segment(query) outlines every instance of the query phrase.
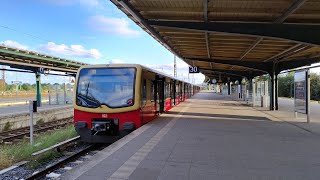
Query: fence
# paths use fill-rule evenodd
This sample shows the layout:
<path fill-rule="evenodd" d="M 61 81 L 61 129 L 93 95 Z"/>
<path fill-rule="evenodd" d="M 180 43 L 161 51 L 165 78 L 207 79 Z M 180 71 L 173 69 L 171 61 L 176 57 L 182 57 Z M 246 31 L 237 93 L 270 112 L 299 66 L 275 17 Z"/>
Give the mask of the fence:
<path fill-rule="evenodd" d="M 63 83 L 62 85 L 58 84 L 51 85 L 49 86 L 48 95 L 48 104 L 51 105 L 68 104 L 72 104 L 73 102 L 73 98 L 72 100 L 73 94 L 73 86 L 70 84 Z"/>

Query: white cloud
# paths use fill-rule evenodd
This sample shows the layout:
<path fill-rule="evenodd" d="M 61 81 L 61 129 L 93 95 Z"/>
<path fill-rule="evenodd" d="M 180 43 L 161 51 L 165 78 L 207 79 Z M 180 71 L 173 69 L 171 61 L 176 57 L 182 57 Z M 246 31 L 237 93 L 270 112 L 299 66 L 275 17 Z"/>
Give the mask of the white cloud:
<path fill-rule="evenodd" d="M 113 59 L 109 61 L 109 64 L 124 64 L 125 62 L 123 60 L 119 59 Z"/>
<path fill-rule="evenodd" d="M 81 5 L 87 7 L 95 7 L 99 5 L 99 4 L 98 0 L 79 0 L 80 4 Z"/>
<path fill-rule="evenodd" d="M 45 0 L 44 2 L 55 5 L 63 6 L 67 6 L 75 4 L 77 2 L 74 0 Z"/>
<path fill-rule="evenodd" d="M 70 47 L 64 44 L 59 45 L 54 43 L 55 42 L 49 42 L 45 45 L 41 45 L 38 49 L 47 53 L 53 54 L 56 55 L 61 55 L 74 57 L 89 58 L 93 58 L 98 59 L 102 56 L 98 49 L 86 49 L 81 45 L 70 45 Z"/>
<path fill-rule="evenodd" d="M 28 48 L 28 47 L 17 42 L 12 40 L 7 40 L 5 41 L 1 41 L 0 44 L 2 44 L 6 46 L 20 49 L 27 50 Z"/>
<path fill-rule="evenodd" d="M 99 5 L 99 1 L 97 0 L 45 0 L 44 2 L 55 5 L 62 6 L 68 6 L 75 5 L 79 4 L 84 7 L 95 7 Z"/>
<path fill-rule="evenodd" d="M 105 33 L 109 34 L 113 34 L 123 36 L 132 37 L 136 37 L 140 35 L 140 32 L 132 29 L 129 26 L 129 21 L 123 18 L 110 18 L 99 15 L 97 16 L 92 16 L 89 20 L 89 26 L 95 30 Z"/>

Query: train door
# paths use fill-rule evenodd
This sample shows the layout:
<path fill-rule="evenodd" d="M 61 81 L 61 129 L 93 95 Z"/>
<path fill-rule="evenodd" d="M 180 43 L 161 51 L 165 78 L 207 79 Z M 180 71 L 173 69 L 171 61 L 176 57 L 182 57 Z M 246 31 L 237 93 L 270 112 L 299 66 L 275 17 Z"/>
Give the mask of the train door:
<path fill-rule="evenodd" d="M 158 113 L 160 112 L 160 108 L 159 93 L 159 89 L 158 85 L 159 83 L 158 81 L 159 77 L 157 74 L 154 81 L 153 80 L 154 84 L 153 82 L 154 90 L 154 99 L 156 111 Z"/>
<path fill-rule="evenodd" d="M 145 114 L 145 108 L 147 105 L 147 80 L 143 78 L 142 80 L 141 87 L 141 100 L 140 104 L 141 112 L 141 122 L 144 123 L 145 119 L 144 119 L 146 115 Z"/>
<path fill-rule="evenodd" d="M 184 83 L 180 82 L 180 91 L 179 89 L 180 95 L 180 102 L 184 101 L 183 100 L 183 84 Z"/>
<path fill-rule="evenodd" d="M 187 92 L 186 83 L 183 83 L 183 100 L 184 102 L 187 97 L 187 93 L 185 92 Z"/>
<path fill-rule="evenodd" d="M 166 79 L 162 78 L 159 78 L 157 82 L 158 86 L 157 88 L 158 90 L 159 106 L 159 112 L 162 113 L 164 112 L 164 102 L 165 104 L 164 95 L 165 97 L 164 92 L 164 80 Z"/>
<path fill-rule="evenodd" d="M 168 95 L 170 99 L 170 107 L 173 107 L 173 95 L 172 91 L 173 92 L 172 87 L 172 83 L 171 79 L 169 83 L 168 81 L 169 86 L 169 90 Z"/>
<path fill-rule="evenodd" d="M 173 105 L 176 105 L 176 81 L 174 81 L 176 80 L 172 81 L 171 85 L 172 89 L 172 93 Z"/>

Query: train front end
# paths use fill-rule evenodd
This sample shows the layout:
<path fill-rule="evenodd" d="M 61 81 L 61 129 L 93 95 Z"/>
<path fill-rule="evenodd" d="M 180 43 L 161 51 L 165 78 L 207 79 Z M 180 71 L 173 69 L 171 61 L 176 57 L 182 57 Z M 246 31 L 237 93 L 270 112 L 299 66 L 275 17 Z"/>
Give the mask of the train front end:
<path fill-rule="evenodd" d="M 126 134 L 141 126 L 139 102 L 140 102 L 140 98 L 139 94 L 140 90 L 141 67 L 137 65 L 95 65 L 81 67 L 77 74 L 74 99 L 74 125 L 77 132 L 85 142 L 98 143 L 109 143 L 114 141 Z"/>

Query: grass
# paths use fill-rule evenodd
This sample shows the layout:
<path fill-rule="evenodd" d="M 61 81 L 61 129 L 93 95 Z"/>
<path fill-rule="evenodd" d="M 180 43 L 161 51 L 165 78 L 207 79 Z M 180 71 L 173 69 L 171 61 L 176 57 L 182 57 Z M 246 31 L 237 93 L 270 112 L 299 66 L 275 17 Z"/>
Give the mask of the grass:
<path fill-rule="evenodd" d="M 35 145 L 33 146 L 30 145 L 28 140 L 24 140 L 23 142 L 17 144 L 11 145 L 0 145 L 0 169 L 8 167 L 15 163 L 25 160 L 30 161 L 29 167 L 33 168 L 38 166 L 54 158 L 61 156 L 61 154 L 53 151 L 48 152 L 35 157 L 30 156 L 32 153 L 43 149 L 51 146 L 55 144 L 71 138 L 77 136 L 77 135 L 72 124 L 65 129 L 58 130 L 56 131 L 43 133 L 41 136 L 35 138 Z"/>

